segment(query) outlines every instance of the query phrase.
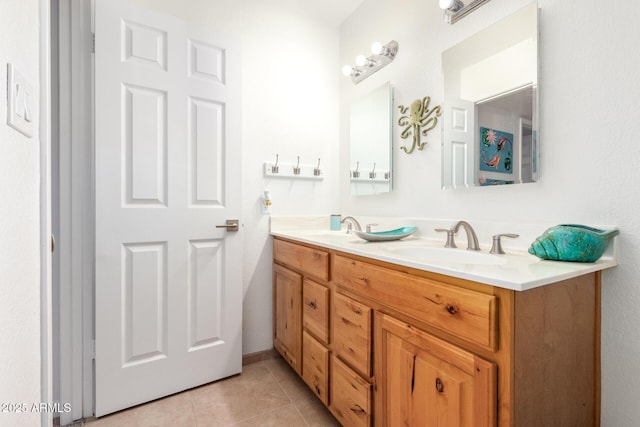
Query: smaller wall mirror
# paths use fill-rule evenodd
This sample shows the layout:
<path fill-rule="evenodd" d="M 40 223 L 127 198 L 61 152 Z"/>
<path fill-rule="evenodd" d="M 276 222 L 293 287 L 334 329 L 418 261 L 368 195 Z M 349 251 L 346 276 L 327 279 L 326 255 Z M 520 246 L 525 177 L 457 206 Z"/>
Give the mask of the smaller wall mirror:
<path fill-rule="evenodd" d="M 367 195 L 388 192 L 392 190 L 392 120 L 393 90 L 390 83 L 386 82 L 371 92 L 357 99 L 351 104 L 350 111 L 350 183 L 352 195 Z"/>
<path fill-rule="evenodd" d="M 538 178 L 539 156 L 539 145 L 537 128 L 538 10 L 534 2 L 442 53 L 443 75 L 443 101 L 442 188 L 454 188 L 535 182 Z"/>

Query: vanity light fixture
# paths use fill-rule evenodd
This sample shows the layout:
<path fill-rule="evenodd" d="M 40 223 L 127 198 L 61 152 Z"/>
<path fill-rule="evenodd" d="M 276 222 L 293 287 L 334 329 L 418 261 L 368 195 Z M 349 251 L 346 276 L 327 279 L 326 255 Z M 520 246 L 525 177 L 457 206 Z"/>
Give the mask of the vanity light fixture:
<path fill-rule="evenodd" d="M 467 6 L 460 0 L 439 0 L 439 5 L 441 9 L 444 9 L 444 21 L 452 25 L 490 0 L 472 0 Z"/>
<path fill-rule="evenodd" d="M 398 50 L 398 43 L 392 40 L 384 46 L 378 42 L 374 43 L 371 47 L 371 56 L 358 55 L 355 60 L 357 66 L 345 65 L 342 69 L 342 73 L 346 76 L 350 76 L 353 82 L 357 84 L 394 60 Z"/>

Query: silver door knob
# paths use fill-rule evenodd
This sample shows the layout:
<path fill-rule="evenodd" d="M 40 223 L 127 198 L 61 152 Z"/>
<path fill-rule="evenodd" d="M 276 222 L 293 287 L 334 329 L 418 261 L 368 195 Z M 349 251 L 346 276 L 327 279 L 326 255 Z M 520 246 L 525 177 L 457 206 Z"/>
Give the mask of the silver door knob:
<path fill-rule="evenodd" d="M 226 228 L 228 232 L 229 231 L 233 231 L 235 232 L 239 230 L 239 220 L 233 219 L 231 220 L 226 220 L 226 224 L 224 225 L 216 225 L 216 228 Z"/>

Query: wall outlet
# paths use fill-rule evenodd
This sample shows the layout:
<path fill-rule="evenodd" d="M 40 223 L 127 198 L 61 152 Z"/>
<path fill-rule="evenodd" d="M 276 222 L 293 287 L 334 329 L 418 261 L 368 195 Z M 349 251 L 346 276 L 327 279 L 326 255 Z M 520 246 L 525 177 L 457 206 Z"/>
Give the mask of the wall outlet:
<path fill-rule="evenodd" d="M 7 124 L 31 139 L 33 135 L 33 90 L 21 73 L 19 73 L 11 63 L 7 63 L 7 105 Z"/>

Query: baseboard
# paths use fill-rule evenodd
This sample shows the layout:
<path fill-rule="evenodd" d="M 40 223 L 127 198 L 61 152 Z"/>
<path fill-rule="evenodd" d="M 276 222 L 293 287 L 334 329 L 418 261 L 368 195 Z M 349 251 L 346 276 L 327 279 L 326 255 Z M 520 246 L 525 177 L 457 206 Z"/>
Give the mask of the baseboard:
<path fill-rule="evenodd" d="M 248 365 L 262 361 L 267 360 L 276 359 L 281 357 L 274 348 L 268 350 L 262 351 L 249 354 L 243 355 L 242 360 L 242 366 Z"/>

